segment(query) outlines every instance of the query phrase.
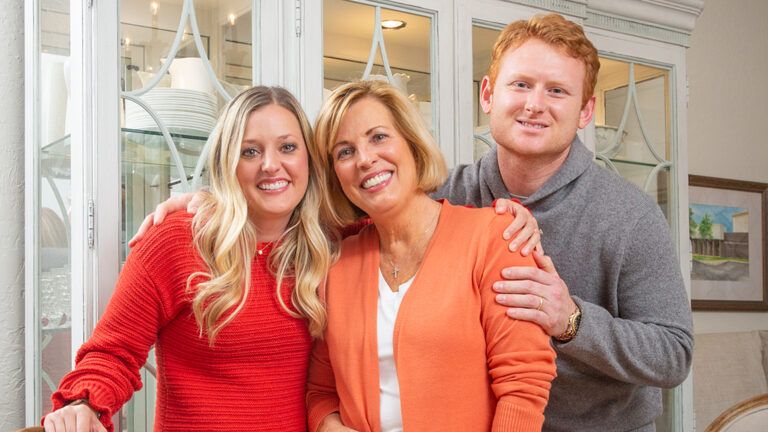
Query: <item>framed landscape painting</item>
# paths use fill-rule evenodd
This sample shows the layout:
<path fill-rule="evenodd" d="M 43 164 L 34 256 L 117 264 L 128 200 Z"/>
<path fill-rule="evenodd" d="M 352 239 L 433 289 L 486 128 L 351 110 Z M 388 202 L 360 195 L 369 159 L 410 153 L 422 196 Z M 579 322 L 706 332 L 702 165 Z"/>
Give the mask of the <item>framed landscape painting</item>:
<path fill-rule="evenodd" d="M 689 179 L 689 230 L 692 255 L 691 278 L 691 290 L 692 306 L 694 310 L 747 311 L 768 311 L 768 280 L 766 273 L 768 266 L 768 249 L 766 245 L 766 200 L 768 196 L 768 184 L 691 175 Z"/>

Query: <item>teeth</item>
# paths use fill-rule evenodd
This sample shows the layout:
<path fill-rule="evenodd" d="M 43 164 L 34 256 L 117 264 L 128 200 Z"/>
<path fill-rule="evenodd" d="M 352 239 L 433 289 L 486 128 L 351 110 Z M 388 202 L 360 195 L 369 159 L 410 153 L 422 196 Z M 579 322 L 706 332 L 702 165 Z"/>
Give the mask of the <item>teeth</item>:
<path fill-rule="evenodd" d="M 392 173 L 390 172 L 383 172 L 363 182 L 363 188 L 368 189 L 373 187 L 387 180 L 391 177 Z"/>
<path fill-rule="evenodd" d="M 526 127 L 536 128 L 537 129 L 541 129 L 545 127 L 545 126 L 540 124 L 536 124 L 525 122 L 519 122 Z"/>
<path fill-rule="evenodd" d="M 276 190 L 284 187 L 287 186 L 288 182 L 284 180 L 274 182 L 270 183 L 266 183 L 257 185 L 258 188 L 262 190 Z"/>

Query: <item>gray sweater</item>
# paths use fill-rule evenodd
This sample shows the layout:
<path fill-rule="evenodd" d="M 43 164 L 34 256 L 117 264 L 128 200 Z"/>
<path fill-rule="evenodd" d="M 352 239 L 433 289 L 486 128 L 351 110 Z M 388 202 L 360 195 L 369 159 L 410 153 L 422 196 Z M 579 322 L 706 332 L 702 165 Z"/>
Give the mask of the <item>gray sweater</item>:
<path fill-rule="evenodd" d="M 692 359 L 693 340 L 691 312 L 667 223 L 658 205 L 637 187 L 594 163 L 592 153 L 576 138 L 565 163 L 543 186 L 522 203 L 532 211 L 544 233 L 542 243 L 583 314 L 577 337 L 566 344 L 553 341 L 557 354 L 557 372 L 546 411 L 544 431 L 655 431 L 654 421 L 662 412 L 661 388 L 671 388 L 681 383 L 688 374 Z M 493 149 L 474 165 L 459 166 L 452 171 L 449 179 L 432 197 L 445 198 L 455 204 L 489 206 L 494 199 L 509 197 L 498 169 L 497 152 Z"/>

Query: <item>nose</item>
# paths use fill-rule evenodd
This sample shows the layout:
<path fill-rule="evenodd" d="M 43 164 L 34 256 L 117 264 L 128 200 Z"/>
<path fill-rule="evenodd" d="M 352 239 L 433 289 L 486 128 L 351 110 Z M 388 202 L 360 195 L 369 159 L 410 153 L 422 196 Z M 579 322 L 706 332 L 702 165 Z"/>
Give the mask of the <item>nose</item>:
<path fill-rule="evenodd" d="M 358 146 L 357 151 L 357 165 L 359 169 L 368 169 L 374 165 L 378 159 L 377 155 L 373 149 L 369 148 L 367 143 Z"/>
<path fill-rule="evenodd" d="M 276 151 L 268 150 L 263 153 L 261 163 L 261 168 L 263 172 L 270 174 L 276 173 L 280 168 L 281 164 L 279 155 Z"/>
<path fill-rule="evenodd" d="M 545 104 L 543 96 L 542 91 L 538 90 L 532 90 L 528 95 L 525 106 L 525 110 L 530 113 L 536 114 L 537 113 L 543 112 Z"/>

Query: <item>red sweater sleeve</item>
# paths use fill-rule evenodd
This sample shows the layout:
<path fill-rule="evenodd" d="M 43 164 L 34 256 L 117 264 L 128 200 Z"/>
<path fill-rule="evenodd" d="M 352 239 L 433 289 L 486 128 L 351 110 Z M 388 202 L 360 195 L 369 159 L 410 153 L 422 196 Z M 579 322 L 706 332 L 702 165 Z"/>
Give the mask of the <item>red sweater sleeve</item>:
<path fill-rule="evenodd" d="M 152 268 L 152 274 L 164 267 L 164 259 L 173 259 L 162 250 L 164 245 L 174 244 L 174 240 L 185 235 L 184 224 L 172 224 L 159 228 L 152 233 L 133 251 L 129 254 L 105 313 L 99 320 L 90 339 L 78 350 L 75 369 L 63 377 L 57 391 L 52 395 L 54 411 L 76 399 L 88 399 L 90 406 L 99 413 L 101 422 L 108 431 L 113 431 L 112 417 L 142 384 L 139 372 L 147 358 L 149 350 L 155 342 L 159 330 L 167 321 L 171 296 L 159 290 L 147 267 Z"/>
<path fill-rule="evenodd" d="M 501 269 L 513 266 L 536 266 L 532 256 L 524 257 L 518 252 L 513 253 L 508 250 L 508 244 L 502 237 L 503 231 L 511 220 L 511 215 L 501 215 L 493 218 L 479 251 L 479 261 L 474 275 L 481 297 L 481 318 L 486 338 L 488 366 L 492 381 L 491 387 L 498 400 L 493 423 L 493 431 L 540 431 L 544 420 L 543 412 L 548 400 L 551 383 L 555 376 L 555 354 L 549 338 L 540 326 L 529 322 L 513 320 L 506 315 L 506 307 L 495 303 L 495 293 L 492 289 L 493 283 L 501 279 Z"/>

